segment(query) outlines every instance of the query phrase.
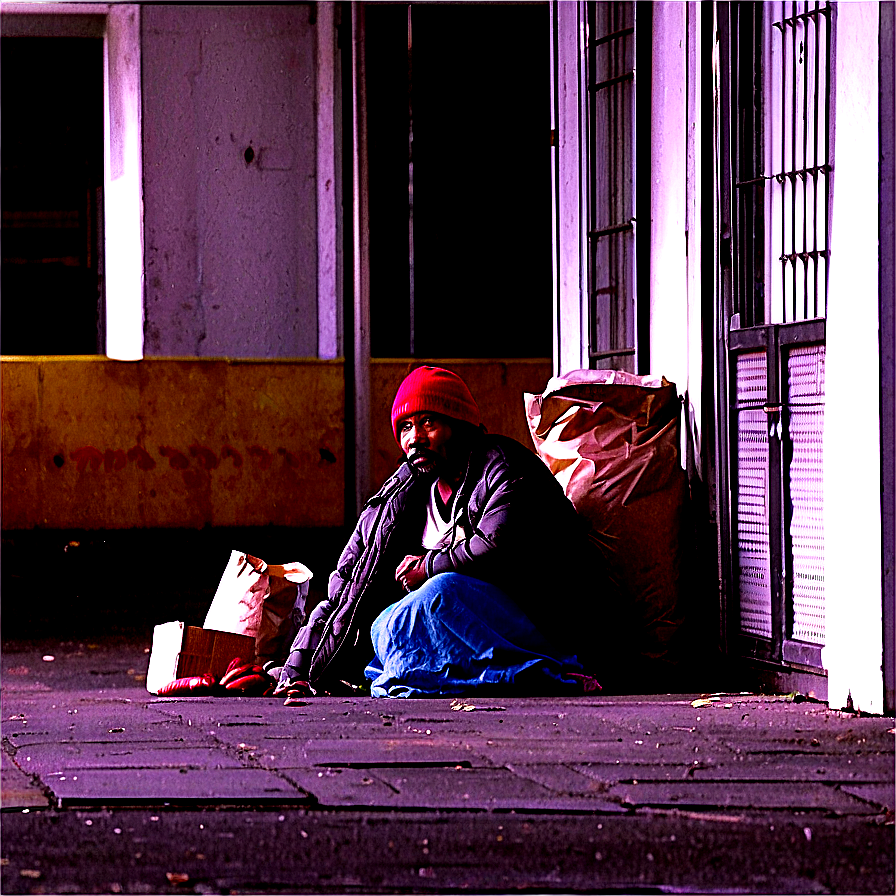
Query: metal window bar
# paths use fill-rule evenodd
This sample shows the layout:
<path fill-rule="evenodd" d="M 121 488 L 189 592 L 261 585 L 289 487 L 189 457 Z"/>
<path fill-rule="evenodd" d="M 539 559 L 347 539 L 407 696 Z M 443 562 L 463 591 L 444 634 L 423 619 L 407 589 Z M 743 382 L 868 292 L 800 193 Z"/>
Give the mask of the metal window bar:
<path fill-rule="evenodd" d="M 741 326 L 759 326 L 768 323 L 787 323 L 822 318 L 826 315 L 829 256 L 830 95 L 831 3 L 820 0 L 780 0 L 766 4 L 736 4 L 736 38 L 731 87 L 738 105 L 735 134 L 736 250 L 734 264 L 735 308 L 740 314 Z"/>
<path fill-rule="evenodd" d="M 635 4 L 631 2 L 592 2 L 587 5 L 588 38 L 586 59 L 588 92 L 589 207 L 588 216 L 589 268 L 589 356 L 592 363 L 611 362 L 613 366 L 634 372 L 636 360 L 635 339 L 635 225 L 634 202 L 635 124 Z"/>
<path fill-rule="evenodd" d="M 743 327 L 761 326 L 766 322 L 765 307 L 765 284 L 763 255 L 765 240 L 765 192 L 763 176 L 763 125 L 761 113 L 761 30 L 762 4 L 737 4 L 733 10 L 737 18 L 736 43 L 734 57 L 732 92 L 736 99 L 737 108 L 734 168 L 737 186 L 735 215 L 737 247 L 734 263 L 735 303 Z"/>

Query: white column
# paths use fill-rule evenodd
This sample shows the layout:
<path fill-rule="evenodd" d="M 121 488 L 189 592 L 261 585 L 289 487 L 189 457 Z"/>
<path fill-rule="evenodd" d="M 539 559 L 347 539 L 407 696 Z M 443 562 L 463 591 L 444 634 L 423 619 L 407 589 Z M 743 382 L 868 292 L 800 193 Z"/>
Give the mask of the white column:
<path fill-rule="evenodd" d="M 141 98 L 140 6 L 136 4 L 112 4 L 108 10 L 104 48 L 104 176 L 106 351 L 108 357 L 119 360 L 140 360 L 143 356 L 144 290 Z"/>
<path fill-rule="evenodd" d="M 691 147 L 688 131 L 688 76 L 686 52 L 688 33 L 688 3 L 658 2 L 653 5 L 651 102 L 652 124 L 649 136 L 652 146 L 651 170 L 643 175 L 651 178 L 651 220 L 638 226 L 650 226 L 650 374 L 664 376 L 675 383 L 681 394 L 688 388 L 689 335 L 688 280 L 689 270 L 688 243 L 689 211 L 694 214 L 693 197 L 688 196 L 688 154 Z"/>
<path fill-rule="evenodd" d="M 833 708 L 845 707 L 849 697 L 856 708 L 871 712 L 883 712 L 881 547 L 879 426 L 880 416 L 878 310 L 878 24 L 879 10 L 877 2 L 838 3 L 836 27 L 833 200 L 825 382 L 827 392 L 824 447 L 826 642 L 822 660 L 828 671 L 828 700 Z"/>
<path fill-rule="evenodd" d="M 316 128 L 317 148 L 317 242 L 318 264 L 317 278 L 318 316 L 318 356 L 323 359 L 336 359 L 340 354 L 337 273 L 337 225 L 334 105 L 335 99 L 335 47 L 334 4 L 330 2 L 317 3 L 317 86 L 317 117 Z"/>

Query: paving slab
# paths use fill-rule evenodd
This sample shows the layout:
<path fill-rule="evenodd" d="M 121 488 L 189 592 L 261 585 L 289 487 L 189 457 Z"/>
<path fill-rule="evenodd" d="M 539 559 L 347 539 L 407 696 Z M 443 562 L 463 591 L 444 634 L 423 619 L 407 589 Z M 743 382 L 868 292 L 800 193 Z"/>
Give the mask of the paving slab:
<path fill-rule="evenodd" d="M 300 768 L 283 768 L 282 775 L 315 798 L 319 809 L 372 808 L 376 807 L 387 808 L 396 805 L 396 794 L 393 788 L 367 770 L 348 768 L 328 768 L 324 769 L 308 767 Z"/>
<path fill-rule="evenodd" d="M 50 805 L 50 801 L 44 789 L 36 783 L 34 778 L 21 770 L 5 752 L 0 751 L 0 792 L 2 792 L 2 809 L 44 808 Z"/>
<path fill-rule="evenodd" d="M 174 719 L 159 718 L 147 713 L 143 704 L 131 704 L 124 706 L 79 702 L 76 709 L 46 706 L 30 711 L 27 719 L 8 719 L 3 726 L 3 735 L 16 747 L 38 743 L 65 742 L 104 742 L 137 740 L 141 742 L 175 740 L 181 740 L 190 734 L 190 726 Z"/>
<path fill-rule="evenodd" d="M 124 744 L 74 743 L 62 744 L 43 744 L 31 745 L 16 755 L 35 774 L 48 774 L 62 769 L 75 767 L 84 769 L 191 768 L 239 768 L 244 765 L 229 753 L 214 746 L 195 744 L 159 744 L 152 742 Z"/>
<path fill-rule="evenodd" d="M 162 768 L 129 770 L 80 768 L 73 766 L 64 773 L 49 775 L 44 782 L 52 791 L 60 808 L 90 805 L 160 805 L 165 803 L 192 804 L 293 804 L 314 805 L 314 798 L 282 777 L 263 769 L 244 768 L 236 769 L 172 769 Z"/>
<path fill-rule="evenodd" d="M 692 763 L 701 748 L 706 751 L 711 743 L 701 740 L 688 744 L 675 742 L 664 744 L 657 750 L 655 743 L 645 746 L 635 743 L 636 739 L 586 740 L 546 739 L 522 737 L 495 738 L 475 743 L 474 750 L 494 764 L 505 764 L 509 762 L 525 763 L 537 760 L 578 763 L 597 761 L 608 763 L 637 761 L 678 763 L 685 765 Z"/>
<path fill-rule="evenodd" d="M 370 775 L 382 781 L 395 792 L 390 805 L 407 809 L 457 810 L 542 812 L 547 811 L 587 811 L 616 813 L 620 811 L 619 803 L 608 800 L 599 795 L 578 797 L 552 791 L 543 785 L 515 774 L 508 769 L 499 768 L 493 769 L 392 767 L 370 769 Z"/>
<path fill-rule="evenodd" d="M 818 754 L 747 753 L 709 763 L 700 762 L 688 772 L 696 780 L 810 781 L 824 783 L 886 782 L 892 780 L 894 774 L 893 759 L 889 754 L 856 756 L 844 763 L 832 755 Z"/>
<path fill-rule="evenodd" d="M 512 814 L 351 811 L 309 811 L 276 808 L 268 811 L 117 810 L 57 812 L 49 840 L 44 835 L 50 821 L 40 813 L 5 815 L 0 888 L 3 893 L 385 893 L 721 893 L 893 893 L 892 831 L 852 819 L 743 817 L 738 823 L 674 815 L 516 815 Z M 175 886 L 168 874 L 178 874 L 183 883 Z"/>
<path fill-rule="evenodd" d="M 794 812 L 807 811 L 822 811 L 848 815 L 871 815 L 868 804 L 834 786 L 819 784 L 772 782 L 709 782 L 697 781 L 665 782 L 639 782 L 613 784 L 608 794 L 630 806 L 649 806 L 733 809 L 774 809 Z"/>
<path fill-rule="evenodd" d="M 570 768 L 589 780 L 609 784 L 634 780 L 645 781 L 679 781 L 692 774 L 694 767 L 692 762 L 681 762 L 673 763 L 663 762 L 647 763 L 618 762 L 607 762 L 569 763 Z"/>
<path fill-rule="evenodd" d="M 891 813 L 896 812 L 896 787 L 891 783 L 848 784 L 839 786 L 842 792 L 856 797 Z"/>
<path fill-rule="evenodd" d="M 808 754 L 820 756 L 829 755 L 834 756 L 843 754 L 846 747 L 852 755 L 874 754 L 885 753 L 893 756 L 893 740 L 875 742 L 865 739 L 857 743 L 846 743 L 837 740 L 837 734 L 833 732 L 816 732 L 803 736 L 769 737 L 760 738 L 750 734 L 736 737 L 725 735 L 722 740 L 735 754 Z"/>
<path fill-rule="evenodd" d="M 534 763 L 530 764 L 508 763 L 506 768 L 520 778 L 537 783 L 556 794 L 603 798 L 609 791 L 610 787 L 609 783 L 582 774 L 574 767 L 556 763 Z"/>
<path fill-rule="evenodd" d="M 397 764 L 405 766 L 416 765 L 428 766 L 489 765 L 477 758 L 470 745 L 442 736 L 427 736 L 424 731 L 422 736 L 393 737 L 365 740 L 343 740 L 321 739 L 307 741 L 302 747 L 308 763 L 315 765 L 351 765 L 368 767 Z"/>
<path fill-rule="evenodd" d="M 67 662 L 79 675 L 64 680 L 64 662 L 43 663 L 37 658 L 2 658 L 4 672 L 24 666 L 28 673 L 2 677 L 4 835 L 0 871 L 3 892 L 174 892 L 169 873 L 187 875 L 181 890 L 195 892 L 546 892 L 893 892 L 893 720 L 834 713 L 822 705 L 748 695 L 722 695 L 708 704 L 704 695 L 640 697 L 381 700 L 359 697 L 310 699 L 304 706 L 284 707 L 280 698 L 158 698 L 137 687 L 124 658 L 107 655 L 97 676 L 88 653 Z M 47 807 L 46 787 L 58 802 Z"/>

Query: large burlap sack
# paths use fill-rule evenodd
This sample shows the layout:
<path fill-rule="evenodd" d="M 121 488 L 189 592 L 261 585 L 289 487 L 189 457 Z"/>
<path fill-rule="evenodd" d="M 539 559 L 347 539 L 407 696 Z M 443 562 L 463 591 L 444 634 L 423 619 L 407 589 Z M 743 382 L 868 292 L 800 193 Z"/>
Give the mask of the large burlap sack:
<path fill-rule="evenodd" d="M 537 451 L 559 481 L 571 501 L 607 545 L 608 563 L 618 587 L 619 599 L 627 603 L 621 616 L 634 631 L 620 633 L 638 656 L 665 665 L 679 662 L 685 613 L 682 589 L 682 518 L 688 495 L 687 479 L 679 461 L 680 403 L 675 385 L 662 378 L 636 376 L 621 371 L 581 370 L 551 379 L 542 395 L 524 395 L 529 428 Z"/>

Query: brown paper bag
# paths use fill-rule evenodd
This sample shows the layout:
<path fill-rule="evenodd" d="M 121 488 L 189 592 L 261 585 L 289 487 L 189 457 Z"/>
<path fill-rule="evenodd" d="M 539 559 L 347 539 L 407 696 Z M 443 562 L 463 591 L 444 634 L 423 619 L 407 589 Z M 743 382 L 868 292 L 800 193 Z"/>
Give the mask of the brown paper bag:
<path fill-rule="evenodd" d="M 681 520 L 688 494 L 686 475 L 679 462 L 679 426 L 680 404 L 675 385 L 662 378 L 636 376 L 622 371 L 580 370 L 550 380 L 543 395 L 524 395 L 527 419 L 536 450 L 557 478 L 575 507 L 606 540 L 610 547 L 608 561 L 636 630 L 631 633 L 634 650 L 644 658 L 675 664 L 684 616 L 681 588 L 682 566 Z"/>
<path fill-rule="evenodd" d="M 279 662 L 284 658 L 305 615 L 305 605 L 312 573 L 307 567 L 297 562 L 283 565 L 270 565 L 259 559 L 240 551 L 232 551 L 205 620 L 204 628 L 250 636 L 255 639 L 256 661 L 262 664 L 269 661 Z"/>

